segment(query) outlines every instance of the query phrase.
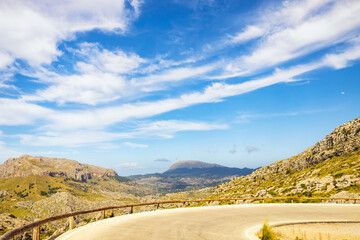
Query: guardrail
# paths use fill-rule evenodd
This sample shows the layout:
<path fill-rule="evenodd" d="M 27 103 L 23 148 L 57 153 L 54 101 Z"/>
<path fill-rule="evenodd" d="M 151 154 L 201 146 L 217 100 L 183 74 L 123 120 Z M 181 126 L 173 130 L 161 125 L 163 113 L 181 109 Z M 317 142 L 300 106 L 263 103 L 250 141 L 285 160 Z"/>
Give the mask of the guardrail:
<path fill-rule="evenodd" d="M 112 206 L 89 210 L 69 213 L 55 216 L 43 219 L 23 226 L 12 230 L 0 236 L 0 240 L 8 240 L 16 236 L 32 229 L 33 231 L 33 240 L 40 240 L 40 226 L 50 222 L 66 218 L 69 218 L 69 230 L 75 228 L 74 216 L 90 213 L 97 212 L 101 212 L 101 219 L 105 219 L 105 211 L 110 210 L 124 208 L 130 208 L 130 214 L 134 213 L 134 207 L 138 207 L 151 205 L 155 205 L 158 210 L 161 204 L 183 204 L 184 208 L 186 203 L 196 203 L 207 202 L 209 203 L 217 201 L 219 202 L 230 201 L 262 201 L 263 204 L 265 201 L 284 200 L 292 203 L 295 201 L 319 201 L 323 202 L 329 200 L 337 200 L 352 201 L 355 205 L 360 199 L 360 198 L 318 198 L 306 197 L 302 198 L 296 197 L 280 197 L 266 198 L 256 197 L 248 198 L 238 198 L 216 199 L 187 200 L 164 201 L 156 202 L 144 203 L 125 205 L 116 206 Z"/>

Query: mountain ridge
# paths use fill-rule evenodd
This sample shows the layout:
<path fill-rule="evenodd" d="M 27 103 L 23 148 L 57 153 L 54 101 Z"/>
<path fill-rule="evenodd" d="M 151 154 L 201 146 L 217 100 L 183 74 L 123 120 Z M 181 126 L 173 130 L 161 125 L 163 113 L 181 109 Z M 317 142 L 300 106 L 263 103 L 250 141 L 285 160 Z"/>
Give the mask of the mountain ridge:
<path fill-rule="evenodd" d="M 118 176 L 114 170 L 77 162 L 78 161 L 62 158 L 54 158 L 39 156 L 23 155 L 17 158 L 10 158 L 0 165 L 0 178 L 25 177 L 32 175 L 46 176 L 57 177 L 66 177 L 73 178 L 78 180 L 85 181 L 91 179 L 95 177 L 114 177 Z"/>
<path fill-rule="evenodd" d="M 208 163 L 202 161 L 192 160 L 179 160 L 170 166 L 168 170 L 164 172 L 166 172 L 171 171 L 180 168 L 185 168 L 189 169 L 196 168 L 204 168 L 221 167 L 225 167 L 218 164 L 214 164 Z"/>
<path fill-rule="evenodd" d="M 295 156 L 275 162 L 269 165 L 258 169 L 248 175 L 237 178 L 225 183 L 213 187 L 187 192 L 169 194 L 163 198 L 167 200 L 171 199 L 198 198 L 221 198 L 244 197 L 270 197 L 285 196 L 308 197 L 312 196 L 325 197 L 337 196 L 338 195 L 350 197 L 360 193 L 360 116 L 337 127 L 322 139 L 312 146 Z"/>

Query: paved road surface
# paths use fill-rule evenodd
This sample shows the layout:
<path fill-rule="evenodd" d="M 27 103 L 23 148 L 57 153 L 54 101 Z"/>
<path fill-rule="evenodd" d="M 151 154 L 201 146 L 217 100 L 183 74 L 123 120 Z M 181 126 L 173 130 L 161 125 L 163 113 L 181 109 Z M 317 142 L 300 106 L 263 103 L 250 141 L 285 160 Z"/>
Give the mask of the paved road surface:
<path fill-rule="evenodd" d="M 264 220 L 268 217 L 270 223 L 279 222 L 320 221 L 333 221 L 344 220 L 360 221 L 360 204 L 254 204 L 236 205 L 175 209 L 169 210 L 161 210 L 121 216 L 92 223 L 87 225 L 67 232 L 60 236 L 57 240 L 99 240 L 115 240 L 119 239 L 130 240 L 168 240 L 189 239 L 193 240 L 202 239 L 216 240 L 235 239 L 249 239 L 256 227 L 263 224 Z"/>

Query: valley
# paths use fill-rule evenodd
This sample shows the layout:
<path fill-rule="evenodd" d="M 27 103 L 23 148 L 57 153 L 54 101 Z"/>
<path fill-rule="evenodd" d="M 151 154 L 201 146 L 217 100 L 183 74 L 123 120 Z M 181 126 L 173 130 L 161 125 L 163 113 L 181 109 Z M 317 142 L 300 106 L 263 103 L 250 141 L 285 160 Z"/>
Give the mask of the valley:
<path fill-rule="evenodd" d="M 121 177 L 113 170 L 80 163 L 73 160 L 24 155 L 18 158 L 12 158 L 0 165 L 0 220 L 0 233 L 2 234 L 14 228 L 38 219 L 70 212 L 109 206 L 132 204 L 144 202 L 167 200 L 208 199 L 250 197 L 264 197 L 268 198 L 281 197 L 360 197 L 360 117 L 336 128 L 321 141 L 297 155 L 258 169 L 238 168 L 233 168 L 197 161 L 180 161 L 175 163 L 166 171 L 162 173 Z M 43 236 L 51 236 L 65 230 L 68 226 L 65 220 L 57 223 L 43 226 L 42 231 Z M 102 216 L 94 213 L 75 218 L 79 226 L 97 220 Z M 116 214 L 125 214 L 128 210 L 119 210 Z M 151 210 L 153 207 L 143 207 L 141 211 Z M 29 238 L 26 234 L 18 239 Z"/>

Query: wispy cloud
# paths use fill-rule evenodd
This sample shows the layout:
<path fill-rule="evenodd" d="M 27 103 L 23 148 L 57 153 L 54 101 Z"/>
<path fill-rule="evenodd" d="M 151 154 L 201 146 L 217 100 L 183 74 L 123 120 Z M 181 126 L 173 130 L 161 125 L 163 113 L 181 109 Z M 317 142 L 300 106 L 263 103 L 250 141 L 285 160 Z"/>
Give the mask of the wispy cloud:
<path fill-rule="evenodd" d="M 235 144 L 233 144 L 233 146 L 229 151 L 229 153 L 234 154 L 237 152 L 237 145 Z"/>
<path fill-rule="evenodd" d="M 101 144 L 99 148 L 99 144 L 107 143 L 125 139 L 143 139 L 151 137 L 172 138 L 176 133 L 186 131 L 208 131 L 228 128 L 227 125 L 223 125 L 211 124 L 203 122 L 197 122 L 173 120 L 166 121 L 143 122 L 136 124 L 134 127 L 120 132 L 114 132 L 103 130 L 95 130 L 91 129 L 71 131 L 55 129 L 51 131 L 43 131 L 39 130 L 39 132 L 34 134 L 18 134 L 17 137 L 20 138 L 20 142 L 24 145 L 31 146 L 64 146 L 68 147 L 93 146 L 100 149 L 104 149 Z M 123 145 L 134 148 L 147 148 L 149 145 L 126 142 Z"/>
<path fill-rule="evenodd" d="M 145 144 L 141 144 L 129 142 L 125 142 L 124 145 L 132 148 L 148 148 L 149 146 Z"/>
<path fill-rule="evenodd" d="M 252 146 L 249 146 L 245 148 L 248 153 L 256 152 L 260 150 L 256 147 Z"/>
<path fill-rule="evenodd" d="M 175 82 L 193 77 L 194 77 L 207 73 L 215 68 L 215 65 L 211 64 L 212 65 L 208 65 L 199 67 L 190 68 L 192 67 L 184 68 L 186 67 L 170 69 L 158 74 L 151 75 L 144 77 L 132 79 L 132 84 L 136 86 L 147 86 L 167 82 Z"/>
<path fill-rule="evenodd" d="M 259 44 L 250 54 L 241 56 L 227 65 L 225 69 L 227 72 L 218 78 L 224 78 L 247 75 L 261 69 L 277 65 L 278 64 L 310 53 L 341 42 L 349 41 L 357 35 L 355 30 L 360 26 L 360 17 L 356 12 L 360 11 L 360 5 L 359 1 L 349 0 L 347 1 L 335 2 L 329 5 L 329 1 L 297 1 L 293 4 L 286 4 L 275 16 L 271 16 L 272 22 L 267 23 L 269 18 L 265 17 L 264 22 L 260 23 L 258 29 L 263 29 L 264 27 L 269 29 L 263 37 Z M 248 26 L 246 30 L 239 35 L 250 35 L 248 30 L 255 26 Z M 260 36 L 261 31 L 258 30 Z M 236 39 L 236 35 L 232 38 Z"/>
<path fill-rule="evenodd" d="M 0 99 L 0 110 L 9 115 L 0 115 L 0 122 L 11 125 L 28 124 L 36 120 L 44 120 L 49 123 L 43 127 L 50 129 L 89 129 L 93 128 L 97 129 L 101 128 L 132 119 L 140 119 L 158 115 L 167 112 L 188 107 L 197 104 L 218 102 L 223 100 L 228 97 L 239 95 L 276 84 L 296 81 L 296 78 L 307 72 L 324 67 L 333 67 L 333 61 L 329 61 L 329 55 L 324 58 L 308 64 L 301 65 L 297 65 L 288 69 L 277 69 L 272 75 L 236 84 L 228 84 L 221 82 L 217 82 L 205 88 L 203 92 L 195 92 L 188 94 L 184 94 L 177 98 L 171 98 L 162 100 L 136 103 L 100 108 L 92 110 L 64 111 L 56 111 L 41 107 L 35 104 L 31 104 L 18 100 Z M 342 66 L 347 66 L 350 62 L 360 58 L 360 48 L 357 46 L 347 48 L 344 52 L 336 54 L 331 54 L 332 58 L 342 62 Z M 23 113 L 31 113 L 33 109 L 40 114 L 31 114 L 28 119 L 23 119 Z M 15 104 L 14 108 L 8 107 L 11 102 Z"/>
<path fill-rule="evenodd" d="M 126 163 L 121 163 L 117 165 L 117 168 L 120 169 L 137 169 L 144 168 L 144 166 L 141 166 L 139 163 L 135 162 L 124 162 Z"/>
<path fill-rule="evenodd" d="M 170 162 L 170 160 L 163 158 L 158 158 L 160 159 L 156 159 L 153 161 L 158 162 Z"/>

